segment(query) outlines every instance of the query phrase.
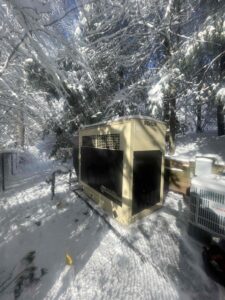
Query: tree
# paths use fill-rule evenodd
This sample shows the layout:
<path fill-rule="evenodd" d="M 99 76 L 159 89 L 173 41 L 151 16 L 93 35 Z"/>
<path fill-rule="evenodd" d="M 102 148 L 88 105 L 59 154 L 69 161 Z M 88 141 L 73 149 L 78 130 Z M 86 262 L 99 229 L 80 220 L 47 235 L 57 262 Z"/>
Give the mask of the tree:
<path fill-rule="evenodd" d="M 0 26 L 1 51 L 0 62 L 0 111 L 3 125 L 10 134 L 15 136 L 15 127 L 25 126 L 26 137 L 31 129 L 37 133 L 46 128 L 54 131 L 61 137 L 65 132 L 65 139 L 83 123 L 92 123 L 102 119 L 131 114 L 148 113 L 168 121 L 173 143 L 179 126 L 184 128 L 185 122 L 192 122 L 200 132 L 216 115 L 217 110 L 218 133 L 223 135 L 224 129 L 223 91 L 224 69 L 223 4 L 218 1 L 170 0 L 152 1 L 104 0 L 92 1 L 80 0 L 67 5 L 61 1 L 30 1 L 12 0 L 8 1 L 0 0 L 1 21 Z"/>

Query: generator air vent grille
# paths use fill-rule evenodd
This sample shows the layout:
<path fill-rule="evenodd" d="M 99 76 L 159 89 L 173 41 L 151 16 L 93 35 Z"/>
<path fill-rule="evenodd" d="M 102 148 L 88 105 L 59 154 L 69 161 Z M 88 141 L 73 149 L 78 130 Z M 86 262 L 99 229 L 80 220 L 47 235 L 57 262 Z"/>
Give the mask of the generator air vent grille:
<path fill-rule="evenodd" d="M 118 134 L 109 134 L 105 135 L 101 135 L 83 136 L 82 139 L 82 146 L 85 147 L 99 148 L 102 149 L 119 150 L 120 148 L 120 135 Z"/>

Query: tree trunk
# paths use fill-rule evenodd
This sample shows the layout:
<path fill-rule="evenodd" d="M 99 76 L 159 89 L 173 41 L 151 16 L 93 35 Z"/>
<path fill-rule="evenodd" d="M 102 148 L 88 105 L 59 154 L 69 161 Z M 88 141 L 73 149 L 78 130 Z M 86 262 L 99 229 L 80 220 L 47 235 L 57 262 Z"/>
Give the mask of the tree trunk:
<path fill-rule="evenodd" d="M 225 133 L 224 115 L 223 109 L 223 105 L 220 100 L 217 106 L 217 124 L 218 132 L 218 136 L 224 135 Z"/>
<path fill-rule="evenodd" d="M 177 50 L 180 42 L 180 37 L 181 31 L 180 22 L 181 4 L 181 0 L 173 0 L 171 3 L 171 9 L 172 7 L 169 23 L 169 29 L 173 29 L 172 30 L 176 35 L 176 36 L 175 40 L 171 38 L 171 35 L 168 30 L 165 34 L 163 43 L 165 51 L 165 56 L 168 60 L 171 56 L 171 52 Z M 175 92 L 170 93 L 168 101 L 166 98 L 164 101 L 164 110 L 163 114 L 164 120 L 168 122 L 170 134 L 169 135 L 169 148 L 170 154 L 174 154 L 175 150 L 176 125 L 176 90 Z M 177 24 L 174 28 L 174 23 L 173 23 L 175 19 L 176 19 Z M 173 28 L 171 27 L 172 25 L 173 24 Z"/>
<path fill-rule="evenodd" d="M 224 106 L 220 99 L 217 105 L 217 124 L 218 136 L 221 136 L 225 134 L 224 114 Z M 225 70 L 225 56 L 224 51 L 222 57 L 221 55 L 220 64 L 220 82 L 224 82 Z"/>
<path fill-rule="evenodd" d="M 169 99 L 168 101 L 167 97 L 164 96 L 163 103 L 163 120 L 164 122 L 169 123 L 170 115 L 170 110 Z"/>
<path fill-rule="evenodd" d="M 20 130 L 19 136 L 20 144 L 20 145 L 23 149 L 25 145 L 25 127 L 23 123 L 22 125 L 21 125 L 19 130 Z"/>
<path fill-rule="evenodd" d="M 21 109 L 18 113 L 17 126 L 17 145 L 21 146 L 23 149 L 25 145 L 25 134 L 24 113 L 22 109 L 22 107 L 21 105 Z"/>
<path fill-rule="evenodd" d="M 172 154 L 174 154 L 175 150 L 175 144 L 176 126 L 176 98 L 174 95 L 170 100 L 170 117 L 169 121 L 170 129 L 170 141 L 169 146 L 171 155 Z"/>
<path fill-rule="evenodd" d="M 201 133 L 203 131 L 202 128 L 202 108 L 201 101 L 198 101 L 197 104 L 197 120 L 196 131 L 197 133 Z"/>

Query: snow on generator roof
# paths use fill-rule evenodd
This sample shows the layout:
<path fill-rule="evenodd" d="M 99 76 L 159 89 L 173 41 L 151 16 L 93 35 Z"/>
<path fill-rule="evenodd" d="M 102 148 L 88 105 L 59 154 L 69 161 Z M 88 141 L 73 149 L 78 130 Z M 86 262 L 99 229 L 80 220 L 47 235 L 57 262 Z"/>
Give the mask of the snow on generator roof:
<path fill-rule="evenodd" d="M 165 125 L 166 125 L 166 123 L 157 119 L 148 116 L 136 115 L 133 115 L 129 116 L 117 117 L 113 119 L 100 122 L 88 125 L 84 125 L 80 128 L 85 128 L 105 125 L 110 124 L 116 122 L 121 122 L 133 119 L 146 120 L 153 122 L 161 123 Z"/>

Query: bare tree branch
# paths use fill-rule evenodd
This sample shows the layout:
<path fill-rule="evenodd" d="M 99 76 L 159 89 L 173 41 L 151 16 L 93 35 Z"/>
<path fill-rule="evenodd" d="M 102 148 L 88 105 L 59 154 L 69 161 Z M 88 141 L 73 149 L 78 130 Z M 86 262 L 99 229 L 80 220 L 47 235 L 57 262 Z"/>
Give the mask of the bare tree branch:
<path fill-rule="evenodd" d="M 4 72 L 7 68 L 10 62 L 17 51 L 18 49 L 24 41 L 28 35 L 26 32 L 21 39 L 13 49 L 11 53 L 8 57 L 3 67 L 0 71 L 0 77 L 2 76 Z"/>

